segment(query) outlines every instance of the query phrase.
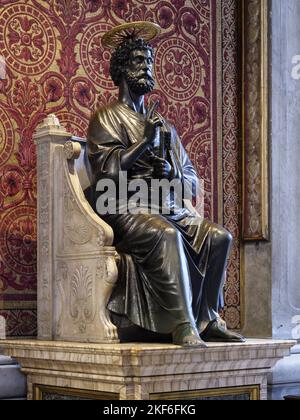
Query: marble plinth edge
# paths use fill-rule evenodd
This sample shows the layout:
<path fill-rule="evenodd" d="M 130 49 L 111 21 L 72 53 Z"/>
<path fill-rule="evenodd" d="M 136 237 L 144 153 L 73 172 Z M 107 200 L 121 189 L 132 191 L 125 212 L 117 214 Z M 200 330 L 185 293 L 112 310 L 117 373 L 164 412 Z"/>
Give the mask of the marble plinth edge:
<path fill-rule="evenodd" d="M 117 399 L 150 399 L 162 394 L 204 390 L 257 386 L 260 390 L 260 399 L 267 399 L 267 375 L 270 370 L 280 359 L 289 354 L 290 350 L 294 343 L 290 341 L 250 340 L 243 344 L 210 344 L 208 349 L 185 349 L 172 345 L 150 344 L 86 344 L 44 341 L 14 341 L 1 341 L 0 346 L 0 353 L 14 357 L 18 361 L 27 377 L 28 389 L 28 399 L 34 399 L 34 384 L 46 386 L 77 390 L 81 392 L 99 392 L 111 394 Z"/>
<path fill-rule="evenodd" d="M 300 397 L 300 345 L 297 345 L 291 349 L 291 354 L 279 361 L 268 375 L 268 394 L 270 400 L 282 400 L 288 396 L 295 396 Z"/>

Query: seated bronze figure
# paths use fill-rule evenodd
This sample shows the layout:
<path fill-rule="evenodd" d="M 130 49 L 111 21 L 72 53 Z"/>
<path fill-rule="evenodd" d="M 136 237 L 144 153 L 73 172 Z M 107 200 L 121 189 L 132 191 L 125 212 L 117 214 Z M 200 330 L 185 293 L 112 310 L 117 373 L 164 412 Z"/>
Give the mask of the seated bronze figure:
<path fill-rule="evenodd" d="M 191 212 L 183 207 L 169 214 L 153 214 L 145 212 L 138 214 L 117 212 L 113 214 L 99 214 L 112 227 L 115 234 L 115 245 L 120 257 L 118 282 L 108 306 L 115 324 L 121 329 L 134 325 L 155 333 L 171 334 L 174 344 L 190 347 L 205 347 L 205 341 L 242 342 L 244 338 L 228 330 L 218 314 L 228 257 L 232 241 L 230 233 L 220 226 L 206 220 L 190 224 Z M 148 42 L 155 32 L 155 26 L 149 23 L 137 23 L 116 28 L 106 36 L 106 43 L 115 47 L 111 61 L 111 75 L 114 82 L 119 88 L 119 101 L 98 110 L 91 119 L 88 134 L 88 154 L 93 173 L 95 198 L 100 197 L 96 187 L 98 180 L 109 179 L 118 184 L 121 170 L 127 173 L 128 181 L 142 179 L 149 183 L 153 179 L 178 179 L 182 184 L 196 182 L 197 176 L 175 130 L 156 110 L 156 105 L 145 108 L 144 95 L 152 91 L 154 84 L 153 74 L 154 52 Z M 169 144 L 163 157 L 158 153 L 157 140 L 161 131 L 168 134 Z M 141 35 L 140 27 L 149 28 Z M 120 202 L 117 197 L 115 203 L 118 209 Z"/>

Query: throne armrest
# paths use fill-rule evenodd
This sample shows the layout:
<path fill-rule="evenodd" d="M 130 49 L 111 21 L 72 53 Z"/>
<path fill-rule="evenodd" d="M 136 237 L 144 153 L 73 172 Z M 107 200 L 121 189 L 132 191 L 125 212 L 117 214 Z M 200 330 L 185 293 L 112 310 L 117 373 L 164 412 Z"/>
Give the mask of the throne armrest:
<path fill-rule="evenodd" d="M 73 246 L 80 244 L 82 252 L 85 249 L 97 251 L 102 247 L 111 247 L 113 243 L 113 229 L 99 217 L 94 211 L 84 195 L 83 189 L 78 174 L 78 169 L 81 167 L 75 165 L 75 161 L 85 154 L 80 143 L 72 141 L 67 141 L 64 146 L 63 153 L 61 158 L 63 169 L 64 190 L 63 190 L 65 206 L 63 210 L 65 212 L 64 231 L 65 235 L 73 238 Z"/>

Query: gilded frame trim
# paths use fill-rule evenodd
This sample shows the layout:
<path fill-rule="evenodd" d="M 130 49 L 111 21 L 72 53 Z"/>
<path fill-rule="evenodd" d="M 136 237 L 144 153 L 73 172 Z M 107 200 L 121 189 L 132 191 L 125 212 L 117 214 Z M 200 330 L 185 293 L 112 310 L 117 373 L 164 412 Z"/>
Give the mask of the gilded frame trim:
<path fill-rule="evenodd" d="M 252 385 L 254 386 L 235 387 L 214 389 L 210 389 L 194 391 L 189 391 L 175 392 L 154 394 L 150 394 L 150 400 L 179 400 L 186 399 L 195 400 L 198 398 L 212 398 L 217 397 L 217 398 L 236 395 L 249 394 L 250 400 L 253 401 L 260 401 L 260 385 Z"/>
<path fill-rule="evenodd" d="M 244 241 L 265 241 L 269 239 L 269 112 L 268 86 L 269 82 L 269 41 L 268 37 L 269 29 L 269 0 L 242 0 L 242 33 L 243 37 L 242 90 L 242 159 L 243 163 L 242 176 L 243 180 L 242 185 L 243 192 L 242 207 L 242 237 Z"/>
<path fill-rule="evenodd" d="M 92 400 L 119 400 L 119 394 L 115 393 L 102 392 L 96 391 L 79 389 L 60 387 L 45 385 L 34 384 L 33 389 L 33 400 L 39 401 L 43 400 L 43 393 L 46 393 L 60 395 L 68 397 L 75 397 Z"/>

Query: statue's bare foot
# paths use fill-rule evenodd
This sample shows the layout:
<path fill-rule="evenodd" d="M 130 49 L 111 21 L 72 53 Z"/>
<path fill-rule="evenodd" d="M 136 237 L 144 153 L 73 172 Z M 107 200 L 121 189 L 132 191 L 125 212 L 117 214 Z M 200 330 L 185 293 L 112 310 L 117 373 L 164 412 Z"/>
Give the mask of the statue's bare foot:
<path fill-rule="evenodd" d="M 224 342 L 243 343 L 246 341 L 244 337 L 237 333 L 228 330 L 225 322 L 220 319 L 218 319 L 211 322 L 204 331 L 201 335 L 201 338 L 206 342 Z"/>
<path fill-rule="evenodd" d="M 178 345 L 189 348 L 194 348 L 199 347 L 206 348 L 207 346 L 204 342 L 200 337 L 198 332 L 196 328 L 192 327 L 192 325 L 188 323 L 183 324 L 179 325 L 173 333 L 173 344 Z"/>

